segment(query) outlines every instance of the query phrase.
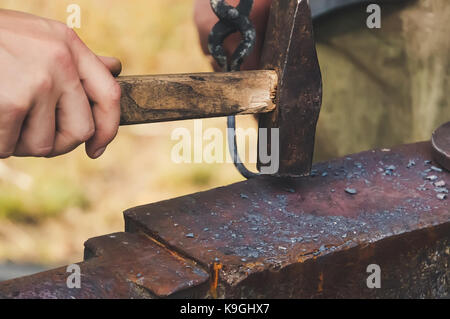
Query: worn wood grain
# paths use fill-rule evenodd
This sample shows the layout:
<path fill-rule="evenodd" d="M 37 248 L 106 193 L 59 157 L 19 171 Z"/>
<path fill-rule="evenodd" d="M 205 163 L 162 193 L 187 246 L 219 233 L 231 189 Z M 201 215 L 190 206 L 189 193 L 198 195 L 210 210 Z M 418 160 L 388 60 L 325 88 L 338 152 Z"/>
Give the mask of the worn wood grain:
<path fill-rule="evenodd" d="M 254 71 L 227 73 L 206 73 L 145 76 L 129 76 L 119 77 L 118 81 L 122 88 L 121 107 L 121 125 L 135 124 L 201 118 L 216 117 L 241 114 L 249 114 L 269 112 L 275 108 L 274 99 L 278 79 L 275 71 Z"/>

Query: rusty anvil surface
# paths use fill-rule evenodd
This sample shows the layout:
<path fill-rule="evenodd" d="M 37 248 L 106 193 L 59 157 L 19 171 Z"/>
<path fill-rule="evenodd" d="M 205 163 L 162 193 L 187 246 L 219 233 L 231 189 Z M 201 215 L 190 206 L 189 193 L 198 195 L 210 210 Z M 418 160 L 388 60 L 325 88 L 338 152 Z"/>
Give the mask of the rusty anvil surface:
<path fill-rule="evenodd" d="M 389 150 L 374 150 L 315 165 L 313 176 L 285 180 L 258 178 L 205 192 L 131 209 L 125 212 L 126 232 L 94 238 L 86 242 L 85 261 L 81 263 L 82 289 L 68 289 L 66 285 L 67 274 L 65 267 L 40 274 L 0 283 L 0 296 L 7 298 L 106 298 L 226 297 L 233 298 L 271 297 L 275 298 L 350 297 L 449 297 L 448 285 L 449 269 L 450 212 L 447 200 L 438 200 L 432 182 L 425 179 L 425 171 L 431 167 L 432 154 L 430 142 L 402 146 Z M 382 289 L 368 289 L 366 285 L 368 264 L 378 264 L 382 270 Z M 449 185 L 450 176 L 447 171 L 431 173 Z M 344 191 L 349 187 L 358 191 L 354 196 Z M 389 166 L 392 173 L 386 173 Z"/>

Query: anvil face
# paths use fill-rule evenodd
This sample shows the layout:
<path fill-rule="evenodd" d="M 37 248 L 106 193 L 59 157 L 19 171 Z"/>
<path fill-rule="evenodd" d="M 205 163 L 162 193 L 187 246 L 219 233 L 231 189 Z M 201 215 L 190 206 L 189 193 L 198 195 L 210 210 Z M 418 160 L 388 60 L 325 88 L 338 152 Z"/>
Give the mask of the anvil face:
<path fill-rule="evenodd" d="M 439 198 L 434 183 L 450 184 L 450 174 L 446 171 L 430 170 L 433 165 L 430 142 L 403 146 L 395 149 L 370 151 L 315 165 L 312 176 L 287 180 L 260 178 L 201 193 L 131 209 L 125 212 L 126 233 L 118 233 L 91 239 L 86 244 L 86 259 L 80 266 L 83 276 L 82 289 L 68 289 L 66 284 L 67 274 L 65 267 L 32 276 L 0 283 L 0 296 L 14 298 L 152 298 L 179 297 L 200 298 L 209 297 L 248 298 L 400 298 L 449 297 L 447 284 L 450 238 L 450 214 L 448 200 Z M 366 284 L 369 265 L 378 265 L 381 270 L 381 289 L 370 289 Z"/>
<path fill-rule="evenodd" d="M 270 178 L 260 178 L 205 192 L 125 211 L 126 230 L 130 232 L 144 232 L 196 261 L 207 269 L 218 263 L 221 265 L 219 295 L 240 298 L 245 296 L 286 297 L 336 296 L 341 293 L 347 296 L 356 296 L 366 274 L 365 267 L 372 263 L 378 264 L 392 272 L 386 275 L 388 284 L 400 289 L 401 285 L 394 276 L 406 277 L 420 270 L 420 265 L 400 265 L 399 258 L 406 258 L 408 251 L 432 244 L 435 238 L 444 248 L 448 243 L 450 232 L 448 201 L 440 198 L 434 182 L 450 183 L 449 173 L 433 168 L 430 143 L 420 143 L 389 150 L 370 151 L 314 166 L 313 173 L 310 177 L 281 180 Z M 321 275 L 325 283 L 320 292 L 316 290 Z M 352 287 L 353 291 L 344 292 L 344 287 Z"/>

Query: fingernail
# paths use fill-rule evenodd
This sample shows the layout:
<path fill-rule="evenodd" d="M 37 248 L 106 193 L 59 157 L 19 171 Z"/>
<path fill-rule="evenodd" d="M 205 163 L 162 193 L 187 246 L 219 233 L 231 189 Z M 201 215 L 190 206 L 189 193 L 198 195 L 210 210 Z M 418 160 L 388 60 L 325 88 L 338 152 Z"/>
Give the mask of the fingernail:
<path fill-rule="evenodd" d="M 94 159 L 97 159 L 99 157 L 105 152 L 106 148 L 107 147 L 105 147 L 98 149 L 94 154 Z"/>

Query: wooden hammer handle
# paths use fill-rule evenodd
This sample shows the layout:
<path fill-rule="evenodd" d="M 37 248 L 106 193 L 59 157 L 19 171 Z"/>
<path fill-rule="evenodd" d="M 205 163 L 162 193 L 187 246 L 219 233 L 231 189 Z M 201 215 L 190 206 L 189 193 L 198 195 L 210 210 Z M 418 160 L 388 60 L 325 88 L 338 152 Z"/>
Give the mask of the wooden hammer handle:
<path fill-rule="evenodd" d="M 263 70 L 265 71 L 253 71 L 222 73 L 209 73 L 187 74 L 140 76 L 127 76 L 119 77 L 118 81 L 122 88 L 121 107 L 121 125 L 125 125 L 202 118 L 216 117 L 243 114 L 263 113 L 272 111 L 275 107 L 274 101 L 278 77 L 275 71 Z"/>

